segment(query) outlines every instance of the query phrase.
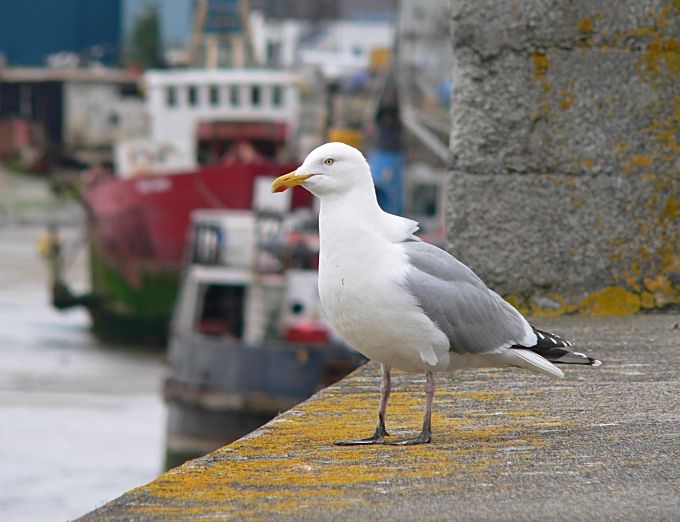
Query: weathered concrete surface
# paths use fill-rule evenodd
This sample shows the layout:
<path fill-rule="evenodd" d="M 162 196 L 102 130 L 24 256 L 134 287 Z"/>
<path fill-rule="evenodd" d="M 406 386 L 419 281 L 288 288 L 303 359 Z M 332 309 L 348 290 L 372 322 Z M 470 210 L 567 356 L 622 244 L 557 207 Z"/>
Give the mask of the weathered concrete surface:
<path fill-rule="evenodd" d="M 513 369 L 461 372 L 453 376 L 439 376 L 435 407 L 433 444 L 413 447 L 335 447 L 333 441 L 366 435 L 373 429 L 379 379 L 379 369 L 371 364 L 238 442 L 174 470 L 83 517 L 82 520 L 491 520 L 677 520 L 680 509 L 680 325 L 680 314 L 601 319 L 561 318 L 537 323 L 571 338 L 581 349 L 606 361 L 601 368 L 568 367 L 565 380 L 551 380 Z M 388 414 L 388 431 L 397 436 L 417 431 L 421 418 L 423 376 L 398 375 Z"/>
<path fill-rule="evenodd" d="M 451 251 L 478 272 L 496 290 L 539 314 L 547 303 L 548 311 L 589 311 L 594 298 L 605 313 L 612 302 L 626 301 L 630 313 L 643 308 L 660 308 L 680 301 L 680 127 L 680 2 L 669 0 L 531 0 L 519 2 L 488 0 L 453 0 L 452 27 L 454 56 L 451 142 L 452 162 L 447 225 Z M 584 304 L 585 295 L 613 288 L 623 299 L 597 294 Z"/>

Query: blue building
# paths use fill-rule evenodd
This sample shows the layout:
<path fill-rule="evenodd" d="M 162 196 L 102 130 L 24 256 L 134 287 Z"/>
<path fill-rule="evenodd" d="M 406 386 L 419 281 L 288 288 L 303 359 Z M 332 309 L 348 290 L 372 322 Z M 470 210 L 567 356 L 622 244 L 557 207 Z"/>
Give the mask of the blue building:
<path fill-rule="evenodd" d="M 121 0 L 32 0 L 28 2 L 21 2 L 14 0 L 0 0 L 0 51 L 4 56 L 9 65 L 28 66 L 44 65 L 48 55 L 63 51 L 77 54 L 85 59 L 94 58 L 108 64 L 118 63 L 122 49 L 122 39 L 121 21 L 122 9 Z"/>

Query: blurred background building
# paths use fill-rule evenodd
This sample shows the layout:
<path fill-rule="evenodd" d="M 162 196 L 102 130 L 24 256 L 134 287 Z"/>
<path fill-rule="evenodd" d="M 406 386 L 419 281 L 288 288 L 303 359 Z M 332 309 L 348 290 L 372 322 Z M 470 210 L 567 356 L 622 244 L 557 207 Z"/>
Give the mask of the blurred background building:
<path fill-rule="evenodd" d="M 31 2 L 17 2 L 10 0 L 0 0 L 0 51 L 6 63 L 15 66 L 40 66 L 49 61 L 56 65 L 69 65 L 74 66 L 94 60 L 110 65 L 118 64 L 122 54 L 124 30 L 122 20 L 122 0 L 100 0 L 93 2 L 86 0 L 62 0 L 58 1 L 38 0 Z"/>

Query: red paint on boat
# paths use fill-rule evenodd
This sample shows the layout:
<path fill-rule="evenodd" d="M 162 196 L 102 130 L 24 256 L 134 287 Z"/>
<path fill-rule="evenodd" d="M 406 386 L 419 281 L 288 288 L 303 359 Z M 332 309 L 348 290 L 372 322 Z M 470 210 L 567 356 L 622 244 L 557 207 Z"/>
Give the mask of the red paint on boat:
<path fill-rule="evenodd" d="M 202 208 L 251 209 L 252 205 L 255 179 L 260 176 L 277 177 L 297 168 L 297 163 L 279 163 L 259 158 L 253 162 L 232 161 L 227 164 L 202 166 L 193 171 L 171 174 L 157 174 L 123 179 L 113 178 L 96 183 L 86 191 L 85 198 L 91 212 L 92 238 L 101 253 L 110 260 L 148 260 L 168 268 L 179 268 L 181 261 L 192 210 Z M 297 187 L 293 193 L 292 208 L 311 207 L 313 196 L 303 189 Z"/>

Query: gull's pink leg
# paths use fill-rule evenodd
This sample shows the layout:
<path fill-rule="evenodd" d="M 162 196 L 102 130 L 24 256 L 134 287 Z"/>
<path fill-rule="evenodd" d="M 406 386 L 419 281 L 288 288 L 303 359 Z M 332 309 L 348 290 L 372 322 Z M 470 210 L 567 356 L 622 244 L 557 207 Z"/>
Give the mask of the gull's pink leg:
<path fill-rule="evenodd" d="M 426 376 L 425 388 L 426 400 L 425 411 L 424 415 L 422 431 L 417 437 L 409 439 L 398 440 L 393 442 L 386 442 L 386 444 L 395 445 L 410 445 L 427 443 L 431 442 L 431 419 L 433 399 L 435 390 L 435 383 L 432 371 L 427 371 Z"/>
<path fill-rule="evenodd" d="M 342 446 L 382 444 L 386 443 L 384 437 L 388 435 L 385 426 L 385 421 L 387 405 L 391 390 L 391 379 L 390 366 L 381 365 L 382 371 L 382 379 L 380 389 L 381 396 L 378 417 L 378 422 L 374 434 L 366 438 L 352 441 L 339 441 L 334 444 Z"/>

